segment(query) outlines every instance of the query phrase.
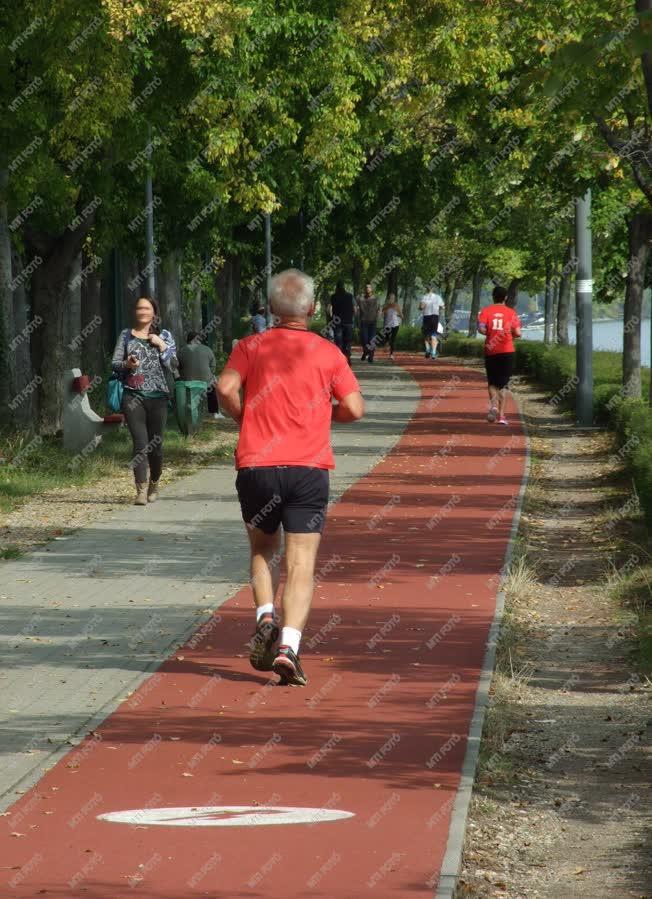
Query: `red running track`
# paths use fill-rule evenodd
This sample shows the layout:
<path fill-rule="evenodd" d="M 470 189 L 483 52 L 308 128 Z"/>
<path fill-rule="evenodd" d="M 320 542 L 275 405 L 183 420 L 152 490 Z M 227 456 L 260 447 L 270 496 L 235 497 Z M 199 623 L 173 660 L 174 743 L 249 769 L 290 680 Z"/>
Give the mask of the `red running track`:
<path fill-rule="evenodd" d="M 525 442 L 514 408 L 512 429 L 485 423 L 486 393 L 481 373 L 443 361 L 427 363 L 405 355 L 402 361 L 418 381 L 423 395 L 417 411 L 396 447 L 332 507 L 319 563 L 322 574 L 302 652 L 310 683 L 306 689 L 278 688 L 248 666 L 245 646 L 253 620 L 248 588 L 221 607 L 214 623 L 159 669 L 91 735 L 57 764 L 11 810 L 0 829 L 0 896 L 4 897 L 58 897 L 176 899 L 195 897 L 384 897 L 432 896 L 438 879 L 488 635 L 495 608 L 496 588 L 524 470 Z M 338 808 L 355 816 L 325 823 L 254 827 L 145 826 L 97 820 L 98 814 L 131 809 L 230 805 Z"/>

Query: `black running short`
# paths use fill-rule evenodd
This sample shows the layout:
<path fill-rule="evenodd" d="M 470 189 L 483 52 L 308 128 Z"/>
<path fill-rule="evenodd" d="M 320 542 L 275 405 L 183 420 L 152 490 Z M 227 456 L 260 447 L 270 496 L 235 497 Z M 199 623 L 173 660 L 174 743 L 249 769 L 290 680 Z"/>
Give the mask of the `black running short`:
<path fill-rule="evenodd" d="M 514 368 L 515 352 L 485 355 L 485 365 L 488 384 L 498 389 L 502 389 L 507 387 Z"/>
<path fill-rule="evenodd" d="M 325 521 L 329 490 L 329 470 L 303 466 L 265 466 L 238 469 L 236 487 L 244 521 L 248 529 L 257 528 L 268 534 L 274 534 L 281 524 L 287 533 L 322 533 Z"/>
<path fill-rule="evenodd" d="M 438 333 L 439 315 L 423 315 L 422 332 L 424 337 L 429 338 L 433 336 L 437 336 Z"/>

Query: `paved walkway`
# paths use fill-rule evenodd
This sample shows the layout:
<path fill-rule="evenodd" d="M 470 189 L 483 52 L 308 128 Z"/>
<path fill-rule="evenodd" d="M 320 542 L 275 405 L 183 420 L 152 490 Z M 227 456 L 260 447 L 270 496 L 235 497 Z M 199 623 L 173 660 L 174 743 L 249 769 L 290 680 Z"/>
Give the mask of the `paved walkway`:
<path fill-rule="evenodd" d="M 336 430 L 335 497 L 320 558 L 314 611 L 302 650 L 310 684 L 306 690 L 277 689 L 248 666 L 245 647 L 253 617 L 248 589 L 238 590 L 245 576 L 245 537 L 233 496 L 233 470 L 214 466 L 172 486 L 157 505 L 143 510 L 130 508 L 3 570 L 2 639 L 3 753 L 1 772 L 7 830 L 0 828 L 0 895 L 65 897 L 179 899 L 194 896 L 332 897 L 432 895 L 438 883 L 502 566 L 523 471 L 525 442 L 517 424 L 510 432 L 484 422 L 485 390 L 477 371 L 403 356 L 409 374 L 383 365 L 362 368 L 369 413 L 363 424 Z M 330 822 L 276 825 L 279 807 L 293 807 L 292 821 L 308 806 Z M 126 823 L 97 818 L 135 809 Z M 168 808 L 177 826 L 154 826 Z M 234 825 L 269 825 L 258 831 Z"/>

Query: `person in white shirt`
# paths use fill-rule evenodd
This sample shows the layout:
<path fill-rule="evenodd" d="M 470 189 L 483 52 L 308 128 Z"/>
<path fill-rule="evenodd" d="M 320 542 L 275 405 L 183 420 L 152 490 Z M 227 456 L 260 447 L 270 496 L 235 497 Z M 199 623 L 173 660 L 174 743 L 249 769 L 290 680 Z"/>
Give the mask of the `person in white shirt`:
<path fill-rule="evenodd" d="M 383 308 L 384 322 L 382 334 L 382 345 L 389 343 L 389 360 L 394 361 L 394 352 L 396 337 L 403 317 L 403 313 L 398 304 L 394 293 L 389 293 L 387 302 Z"/>
<path fill-rule="evenodd" d="M 431 285 L 428 285 L 428 291 L 422 298 L 419 308 L 423 314 L 423 318 L 422 331 L 424 339 L 425 349 L 425 357 L 434 359 L 437 355 L 438 337 L 438 329 L 441 312 L 445 307 L 445 303 L 442 297 L 438 294 L 432 291 Z"/>

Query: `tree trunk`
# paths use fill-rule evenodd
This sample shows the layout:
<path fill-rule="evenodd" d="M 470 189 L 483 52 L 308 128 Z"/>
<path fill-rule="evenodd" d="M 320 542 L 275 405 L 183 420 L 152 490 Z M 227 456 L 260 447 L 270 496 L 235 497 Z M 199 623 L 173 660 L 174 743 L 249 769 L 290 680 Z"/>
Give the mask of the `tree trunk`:
<path fill-rule="evenodd" d="M 646 267 L 652 241 L 652 215 L 640 213 L 633 216 L 628 220 L 628 243 L 629 251 L 628 270 L 623 318 L 623 395 L 632 398 L 641 398 L 641 330 L 642 306 Z M 652 406 L 652 387 L 649 401 Z"/>
<path fill-rule="evenodd" d="M 355 259 L 352 268 L 352 289 L 355 300 L 359 298 L 361 294 L 361 287 L 363 267 L 361 259 Z"/>
<path fill-rule="evenodd" d="M 172 250 L 160 262 L 157 279 L 158 287 L 158 297 L 161 320 L 161 327 L 171 331 L 179 347 L 185 345 L 185 335 L 183 331 L 181 296 L 181 253 L 177 250 Z"/>
<path fill-rule="evenodd" d="M 456 309 L 457 301 L 459 293 L 464 284 L 464 280 L 463 276 L 457 276 L 454 280 L 447 285 L 445 300 L 446 304 L 446 334 L 450 331 Z"/>
<path fill-rule="evenodd" d="M 194 291 L 191 300 L 191 309 L 190 320 L 191 330 L 198 332 L 201 332 L 203 326 L 202 317 L 202 289 L 199 285 Z"/>
<path fill-rule="evenodd" d="M 100 271 L 94 270 L 89 272 L 82 284 L 81 305 L 81 322 L 84 335 L 82 345 L 82 366 L 83 372 L 91 377 L 98 375 L 103 377 L 105 364 L 104 360 L 105 348 L 104 338 L 107 337 L 107 351 L 109 341 L 107 330 L 110 326 L 110 322 L 103 316 L 102 301 L 102 275 Z M 85 269 L 90 263 L 88 256 L 84 254 L 82 264 Z"/>
<path fill-rule="evenodd" d="M 223 308 L 223 325 L 222 330 L 224 341 L 224 346 L 226 353 L 230 352 L 233 338 L 233 319 L 234 297 L 234 257 L 228 254 L 225 261 L 225 273 L 224 292 L 222 310 Z"/>
<path fill-rule="evenodd" d="M 240 279 L 241 261 L 236 252 L 228 257 L 229 267 L 229 295 L 228 300 L 231 310 L 225 309 L 224 322 L 224 341 L 227 351 L 230 352 L 233 339 L 233 328 L 235 317 L 240 307 Z"/>
<path fill-rule="evenodd" d="M 564 257 L 560 281 L 557 310 L 557 344 L 565 346 L 569 344 L 568 324 L 571 295 L 571 287 L 573 270 L 570 265 L 572 259 L 574 255 L 574 243 L 569 239 L 566 249 Z"/>
<path fill-rule="evenodd" d="M 545 265 L 545 290 L 544 313 L 544 343 L 548 345 L 552 343 L 553 315 L 553 294 L 552 265 L 551 260 L 547 259 Z"/>
<path fill-rule="evenodd" d="M 65 370 L 72 366 L 70 352 L 65 344 L 66 326 L 66 305 L 71 297 L 69 284 L 80 248 L 80 242 L 71 240 L 68 234 L 46 242 L 42 241 L 38 248 L 38 253 L 28 264 L 27 269 L 33 267 L 32 282 L 33 317 L 42 319 L 42 323 L 32 334 L 32 363 L 35 374 L 33 384 L 38 393 L 38 420 L 39 432 L 43 434 L 55 433 L 61 429 L 63 402 L 63 375 Z"/>
<path fill-rule="evenodd" d="M 506 305 L 512 308 L 516 308 L 518 301 L 518 295 L 520 282 L 521 278 L 513 278 L 508 287 L 508 291 Z"/>
<path fill-rule="evenodd" d="M 10 345 L 14 338 L 12 265 L 12 251 L 7 214 L 8 171 L 3 168 L 0 172 L 0 425 L 8 425 L 12 423 L 14 409 L 13 403 L 17 397 L 11 393 L 15 378 L 12 361 L 13 355 Z"/>
<path fill-rule="evenodd" d="M 11 387 L 11 392 L 14 397 L 20 394 L 32 380 L 32 369 L 30 351 L 31 331 L 38 326 L 38 321 L 30 320 L 27 303 L 28 296 L 25 284 L 18 284 L 13 292 L 13 330 L 15 337 L 13 375 L 13 381 Z M 17 408 L 14 416 L 15 424 L 22 429 L 33 429 L 35 420 L 35 393 L 26 392 L 24 401 Z M 12 274 L 14 278 L 18 276 L 24 267 L 20 256 L 15 248 L 12 251 Z"/>
<path fill-rule="evenodd" d="M 226 345 L 224 337 L 225 301 L 228 286 L 227 264 L 225 260 L 224 264 L 220 269 L 215 272 L 214 282 L 215 288 L 215 300 L 214 317 L 220 322 L 215 328 L 213 332 L 214 336 L 214 348 L 216 353 L 222 353 L 225 349 L 228 353 L 230 347 Z"/>
<path fill-rule="evenodd" d="M 410 325 L 413 315 L 413 309 L 415 294 L 415 275 L 406 272 L 406 277 L 405 298 L 403 306 L 403 323 Z"/>
<path fill-rule="evenodd" d="M 387 280 L 387 295 L 386 299 L 388 300 L 390 294 L 394 294 L 396 301 L 398 298 L 398 282 L 399 270 L 395 267 L 388 273 Z"/>
<path fill-rule="evenodd" d="M 131 323 L 133 309 L 137 300 L 146 294 L 146 277 L 137 257 L 119 252 L 119 266 L 123 285 L 121 293 L 123 309 L 121 325 L 126 326 Z"/>
<path fill-rule="evenodd" d="M 64 310 L 64 339 L 68 360 L 67 367 L 81 368 L 81 361 L 83 337 L 81 333 L 82 325 L 81 301 L 82 261 L 82 254 L 78 253 L 73 261 L 68 286 L 68 295 Z"/>
<path fill-rule="evenodd" d="M 482 268 L 480 266 L 475 272 L 473 276 L 472 287 L 472 301 L 470 313 L 468 332 L 469 337 L 475 337 L 477 333 L 477 321 L 480 309 L 482 287 L 484 282 L 485 276 Z"/>

